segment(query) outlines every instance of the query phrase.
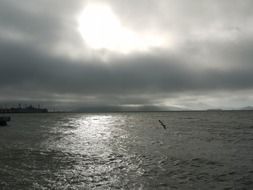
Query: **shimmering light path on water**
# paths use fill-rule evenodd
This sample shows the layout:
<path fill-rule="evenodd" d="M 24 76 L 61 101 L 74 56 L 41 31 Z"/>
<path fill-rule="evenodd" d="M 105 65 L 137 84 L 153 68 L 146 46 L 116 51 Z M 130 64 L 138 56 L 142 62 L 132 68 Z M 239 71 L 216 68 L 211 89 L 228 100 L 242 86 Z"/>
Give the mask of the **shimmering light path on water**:
<path fill-rule="evenodd" d="M 0 189 L 253 189 L 253 112 L 187 112 L 123 113 L 89 114 L 20 114 L 12 115 L 12 120 L 9 127 L 0 128 Z M 162 120 L 167 127 L 165 131 L 157 120 Z"/>

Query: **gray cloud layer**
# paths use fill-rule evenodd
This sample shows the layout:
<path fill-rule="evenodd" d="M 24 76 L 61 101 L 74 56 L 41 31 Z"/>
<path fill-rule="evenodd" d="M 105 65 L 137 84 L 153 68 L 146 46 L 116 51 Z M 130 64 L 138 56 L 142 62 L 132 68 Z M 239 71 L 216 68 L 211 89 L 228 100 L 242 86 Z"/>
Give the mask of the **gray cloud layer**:
<path fill-rule="evenodd" d="M 138 31 L 151 30 L 155 29 L 163 33 L 170 33 L 177 40 L 174 49 L 155 49 L 149 52 L 139 52 L 123 55 L 111 52 L 101 51 L 95 52 L 84 45 L 76 30 L 76 16 L 84 5 L 82 1 L 66 1 L 52 3 L 52 1 L 29 1 L 1 0 L 0 5 L 0 97 L 1 102 L 34 101 L 59 102 L 66 105 L 72 104 L 77 107 L 87 106 L 90 110 L 93 106 L 112 108 L 119 106 L 137 105 L 145 109 L 157 109 L 156 106 L 164 107 L 177 106 L 185 108 L 196 108 L 209 107 L 211 102 L 216 106 L 226 107 L 241 106 L 252 103 L 253 98 L 250 94 L 253 89 L 253 46 L 252 23 L 253 15 L 250 10 L 253 5 L 252 1 L 203 1 L 199 2 L 193 1 L 153 1 L 149 0 L 135 1 L 104 1 L 111 4 L 113 9 L 126 24 Z M 82 56 L 75 58 L 68 57 L 65 52 L 59 53 L 58 46 L 72 47 L 73 51 L 82 52 Z M 233 96 L 224 98 L 231 100 L 219 105 L 220 94 L 228 95 L 233 91 Z M 104 62 L 104 55 L 109 57 Z"/>

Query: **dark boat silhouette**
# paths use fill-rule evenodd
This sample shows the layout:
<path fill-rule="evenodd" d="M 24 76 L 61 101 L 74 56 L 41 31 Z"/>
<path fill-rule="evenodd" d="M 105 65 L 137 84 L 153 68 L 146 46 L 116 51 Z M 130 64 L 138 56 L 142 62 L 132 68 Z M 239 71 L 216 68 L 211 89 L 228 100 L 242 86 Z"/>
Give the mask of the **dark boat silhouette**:
<path fill-rule="evenodd" d="M 7 122 L 8 122 L 12 119 L 8 116 L 0 116 L 0 126 L 7 126 Z"/>

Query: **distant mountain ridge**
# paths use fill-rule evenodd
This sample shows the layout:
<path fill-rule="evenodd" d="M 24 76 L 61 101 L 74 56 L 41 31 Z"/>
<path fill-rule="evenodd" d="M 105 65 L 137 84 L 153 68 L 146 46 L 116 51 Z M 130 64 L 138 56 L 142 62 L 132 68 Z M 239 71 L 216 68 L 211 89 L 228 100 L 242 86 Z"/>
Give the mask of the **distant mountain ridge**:
<path fill-rule="evenodd" d="M 253 106 L 249 106 L 241 108 L 241 110 L 253 110 Z"/>

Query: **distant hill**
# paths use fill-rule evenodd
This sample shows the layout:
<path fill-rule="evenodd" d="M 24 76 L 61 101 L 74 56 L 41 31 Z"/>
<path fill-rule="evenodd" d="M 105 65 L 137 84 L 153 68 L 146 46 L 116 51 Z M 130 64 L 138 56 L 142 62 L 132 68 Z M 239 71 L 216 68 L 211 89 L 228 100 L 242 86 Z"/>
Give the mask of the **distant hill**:
<path fill-rule="evenodd" d="M 241 110 L 253 110 L 253 106 L 249 106 L 241 108 Z"/>
<path fill-rule="evenodd" d="M 215 108 L 217 109 L 208 109 L 205 111 L 223 111 L 223 109 Z"/>
<path fill-rule="evenodd" d="M 130 107 L 124 106 L 93 106 L 81 107 L 75 110 L 72 111 L 75 112 L 150 112 L 155 111 L 153 112 L 160 111 L 186 111 L 186 109 L 182 109 L 178 107 L 168 106 L 164 107 L 160 106 L 146 105 L 142 106 L 138 106 L 134 107 L 128 106 Z"/>

